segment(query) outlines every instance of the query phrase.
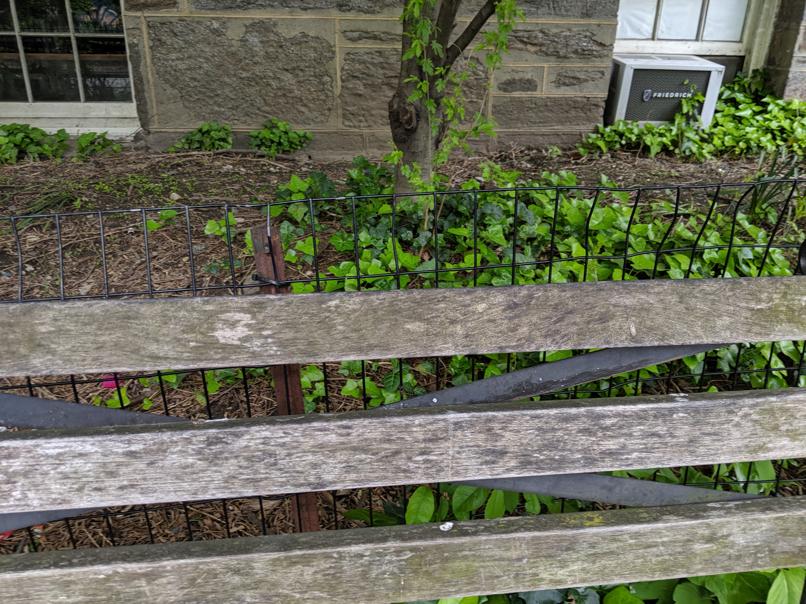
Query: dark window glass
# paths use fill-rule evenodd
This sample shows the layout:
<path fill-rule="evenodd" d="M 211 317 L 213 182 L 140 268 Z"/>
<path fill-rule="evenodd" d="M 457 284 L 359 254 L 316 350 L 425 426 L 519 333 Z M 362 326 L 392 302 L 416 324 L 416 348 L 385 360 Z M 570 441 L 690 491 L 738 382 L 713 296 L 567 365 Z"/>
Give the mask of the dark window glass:
<path fill-rule="evenodd" d="M 0 36 L 0 101 L 11 101 L 28 102 L 16 38 L 13 36 Z"/>
<path fill-rule="evenodd" d="M 13 31 L 13 23 L 11 15 L 10 6 L 10 0 L 0 0 L 0 30 L 9 31 Z"/>
<path fill-rule="evenodd" d="M 70 39 L 65 37 L 42 37 L 24 37 L 23 42 L 33 97 L 33 101 L 76 101 L 80 100 L 74 60 Z"/>
<path fill-rule="evenodd" d="M 122 14 L 120 0 L 72 0 L 71 5 L 73 12 L 73 20 L 75 31 L 83 33 L 123 33 Z"/>
<path fill-rule="evenodd" d="M 64 0 L 16 0 L 17 14 L 21 31 L 50 32 L 63 32 L 69 30 L 66 8 Z"/>
<path fill-rule="evenodd" d="M 78 38 L 77 41 L 86 101 L 113 101 L 126 102 L 132 100 L 129 70 L 126 54 L 125 40 L 121 38 Z"/>

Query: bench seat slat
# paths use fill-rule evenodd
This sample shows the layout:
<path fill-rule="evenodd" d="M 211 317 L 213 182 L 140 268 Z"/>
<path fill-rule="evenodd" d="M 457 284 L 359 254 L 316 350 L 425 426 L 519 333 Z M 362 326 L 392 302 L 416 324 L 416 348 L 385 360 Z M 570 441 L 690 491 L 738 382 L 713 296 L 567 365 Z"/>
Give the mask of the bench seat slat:
<path fill-rule="evenodd" d="M 354 359 L 395 358 L 505 352 L 806 339 L 806 277 L 615 282 L 488 288 L 442 289 L 291 296 L 262 296 L 151 300 L 120 300 L 0 304 L 0 377 L 290 364 Z"/>
<path fill-rule="evenodd" d="M 86 429 L 82 431 L 35 431 L 0 434 L 0 513 L 134 504 L 438 482 L 806 457 L 806 389 L 520 403 L 294 417 Z"/>
<path fill-rule="evenodd" d="M 111 602 L 208 603 L 236 600 L 242 602 L 399 602 L 466 594 L 486 594 L 651 580 L 806 565 L 806 497 L 789 497 L 742 502 L 552 515 L 454 524 L 379 528 L 226 540 L 17 555 L 0 557 L 0 601 L 102 603 Z"/>

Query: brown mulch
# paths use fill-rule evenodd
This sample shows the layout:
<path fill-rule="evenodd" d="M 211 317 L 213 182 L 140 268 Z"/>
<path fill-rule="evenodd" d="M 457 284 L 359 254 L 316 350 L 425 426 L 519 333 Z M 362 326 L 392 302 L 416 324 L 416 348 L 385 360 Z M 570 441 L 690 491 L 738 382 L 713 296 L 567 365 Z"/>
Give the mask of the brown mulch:
<path fill-rule="evenodd" d="M 302 158 L 285 158 L 270 160 L 249 154 L 232 152 L 167 154 L 128 151 L 117 155 L 108 155 L 81 162 L 67 160 L 59 162 L 25 162 L 10 166 L 0 166 L 0 216 L 19 215 L 55 211 L 164 207 L 179 204 L 195 205 L 232 203 L 237 204 L 266 202 L 271 200 L 278 184 L 286 182 L 293 173 L 304 177 L 313 172 L 322 172 L 336 182 L 344 182 L 350 161 L 315 162 Z M 538 177 L 545 171 L 569 170 L 577 174 L 580 185 L 596 186 L 603 174 L 622 186 L 638 185 L 742 182 L 755 177 L 758 168 L 755 160 L 736 159 L 687 162 L 671 157 L 646 158 L 629 153 L 582 157 L 573 152 L 556 157 L 544 151 L 514 148 L 491 155 L 452 161 L 443 169 L 454 184 L 478 176 L 480 163 L 489 160 L 498 162 L 508 169 L 517 169 L 526 177 Z"/>

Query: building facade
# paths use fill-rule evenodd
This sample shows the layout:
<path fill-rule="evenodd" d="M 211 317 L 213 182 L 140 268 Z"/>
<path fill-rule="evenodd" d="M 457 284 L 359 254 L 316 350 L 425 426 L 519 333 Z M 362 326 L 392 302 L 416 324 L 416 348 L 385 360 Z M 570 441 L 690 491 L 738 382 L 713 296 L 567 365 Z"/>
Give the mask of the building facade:
<path fill-rule="evenodd" d="M 201 122 L 213 119 L 231 124 L 240 140 L 269 117 L 278 117 L 315 134 L 309 153 L 319 157 L 384 154 L 391 147 L 386 108 L 396 83 L 400 48 L 400 10 L 403 0 L 0 0 L 0 122 L 21 121 L 47 128 L 64 127 L 71 131 L 106 130 L 121 137 L 135 133 L 155 148 L 162 148 Z M 806 0 L 521 0 L 527 18 L 512 36 L 510 53 L 489 87 L 482 69 L 468 82 L 478 106 L 497 121 L 500 142 L 541 145 L 573 143 L 601 122 L 608 91 L 613 53 L 697 54 L 726 64 L 728 73 L 768 66 L 779 94 L 806 98 Z M 482 0 L 469 0 L 465 20 Z"/>

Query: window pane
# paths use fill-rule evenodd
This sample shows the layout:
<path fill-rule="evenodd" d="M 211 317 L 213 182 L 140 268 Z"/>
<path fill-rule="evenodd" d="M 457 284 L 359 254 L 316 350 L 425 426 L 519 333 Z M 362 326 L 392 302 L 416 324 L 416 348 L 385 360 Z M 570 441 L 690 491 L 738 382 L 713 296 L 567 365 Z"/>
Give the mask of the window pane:
<path fill-rule="evenodd" d="M 13 23 L 11 15 L 10 8 L 9 0 L 0 0 L 0 30 L 9 31 L 13 31 Z"/>
<path fill-rule="evenodd" d="M 710 41 L 741 41 L 747 9 L 748 0 L 710 0 L 704 30 L 703 39 Z"/>
<path fill-rule="evenodd" d="M 658 35 L 658 39 L 679 40 L 695 40 L 697 36 L 702 6 L 702 0 L 664 0 L 661 12 Z"/>
<path fill-rule="evenodd" d="M 621 0 L 618 13 L 618 26 L 617 37 L 620 39 L 651 39 L 653 33 L 656 11 L 657 0 Z"/>
<path fill-rule="evenodd" d="M 12 36 L 0 36 L 0 101 L 16 101 L 27 102 L 27 96 L 25 88 L 21 65 L 16 38 Z"/>
<path fill-rule="evenodd" d="M 34 101 L 76 101 L 80 100 L 70 38 L 44 37 L 24 37 L 23 42 Z"/>
<path fill-rule="evenodd" d="M 126 102 L 132 100 L 129 70 L 126 54 L 125 42 L 123 38 L 78 38 L 78 44 L 85 97 L 86 101 L 113 101 Z"/>
<path fill-rule="evenodd" d="M 16 0 L 17 13 L 21 31 L 54 32 L 61 32 L 69 30 L 64 0 Z"/>
<path fill-rule="evenodd" d="M 101 33 L 123 33 L 120 0 L 72 0 L 74 29 L 78 32 Z"/>

